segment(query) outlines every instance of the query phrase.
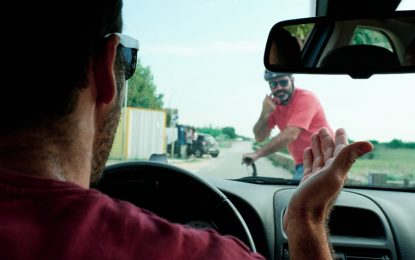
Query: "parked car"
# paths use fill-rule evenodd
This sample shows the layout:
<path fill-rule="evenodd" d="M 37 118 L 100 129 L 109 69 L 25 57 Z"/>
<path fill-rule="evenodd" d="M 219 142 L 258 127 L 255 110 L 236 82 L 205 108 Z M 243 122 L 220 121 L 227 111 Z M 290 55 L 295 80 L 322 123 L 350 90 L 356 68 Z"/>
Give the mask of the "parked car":
<path fill-rule="evenodd" d="M 216 140 L 212 135 L 206 134 L 198 134 L 197 140 L 195 141 L 194 146 L 194 153 L 196 157 L 201 158 L 204 154 L 208 154 L 212 156 L 212 157 L 216 157 L 218 156 L 220 151 L 219 150 L 218 145 Z"/>

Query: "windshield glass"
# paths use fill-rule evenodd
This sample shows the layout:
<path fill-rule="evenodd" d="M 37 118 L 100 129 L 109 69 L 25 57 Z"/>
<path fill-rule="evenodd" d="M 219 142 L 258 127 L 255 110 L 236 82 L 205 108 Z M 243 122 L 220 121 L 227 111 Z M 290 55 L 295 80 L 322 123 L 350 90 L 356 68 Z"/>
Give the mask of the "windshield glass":
<path fill-rule="evenodd" d="M 263 147 L 282 131 L 275 125 L 268 138 L 260 142 L 255 141 L 253 129 L 260 117 L 264 97 L 271 94 L 269 83 L 264 80 L 263 54 L 269 30 L 275 23 L 283 20 L 313 16 L 312 1 L 304 0 L 278 1 L 274 0 L 257 1 L 187 0 L 166 1 L 158 0 L 124 0 L 124 33 L 140 40 L 139 59 L 136 72 L 129 82 L 124 111 L 109 160 L 110 164 L 127 160 L 146 160 L 154 153 L 167 153 L 169 163 L 182 167 L 204 177 L 230 179 L 252 176 L 253 169 L 242 164 L 242 155 Z M 350 172 L 348 185 L 380 187 L 415 187 L 415 124 L 412 100 L 415 95 L 414 74 L 378 75 L 365 80 L 355 80 L 347 76 L 309 75 L 292 75 L 293 89 L 307 91 L 316 95 L 329 126 L 334 130 L 341 127 L 345 128 L 351 140 L 371 140 L 376 150 L 358 161 Z M 255 161 L 258 176 L 293 179 L 298 161 L 293 154 L 293 149 L 285 148 Z M 410 9 L 408 1 L 402 1 L 401 9 Z M 214 137 L 198 138 L 199 134 L 208 134 Z M 275 83 L 281 87 L 284 82 Z"/>

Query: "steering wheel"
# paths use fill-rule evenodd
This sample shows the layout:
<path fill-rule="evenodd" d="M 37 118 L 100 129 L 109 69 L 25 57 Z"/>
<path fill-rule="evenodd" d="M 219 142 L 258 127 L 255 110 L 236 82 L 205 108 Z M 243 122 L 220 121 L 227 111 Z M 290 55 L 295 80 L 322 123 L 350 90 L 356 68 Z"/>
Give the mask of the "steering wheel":
<path fill-rule="evenodd" d="M 199 177 L 183 169 L 164 163 L 148 161 L 135 161 L 133 162 L 126 162 L 107 166 L 100 181 L 96 184 L 95 188 L 111 197 L 129 202 L 137 206 L 151 211 L 159 216 L 176 223 L 186 224 L 195 227 L 212 228 L 222 234 L 232 235 L 238 238 L 250 247 L 251 251 L 256 252 L 255 246 L 252 237 L 246 224 L 242 217 L 228 198 L 218 189 Z"/>

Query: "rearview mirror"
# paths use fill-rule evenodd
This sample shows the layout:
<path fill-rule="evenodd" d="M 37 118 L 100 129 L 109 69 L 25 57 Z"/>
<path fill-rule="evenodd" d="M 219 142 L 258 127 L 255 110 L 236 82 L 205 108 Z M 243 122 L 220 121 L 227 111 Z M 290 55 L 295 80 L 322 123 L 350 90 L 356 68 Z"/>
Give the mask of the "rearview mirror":
<path fill-rule="evenodd" d="M 269 71 L 280 72 L 322 74 L 347 74 L 354 78 L 368 78 L 373 74 L 396 73 L 415 73 L 415 11 L 401 11 L 382 17 L 338 19 L 334 17 L 318 17 L 286 21 L 278 23 L 271 29 L 267 42 L 264 57 L 264 64 Z"/>

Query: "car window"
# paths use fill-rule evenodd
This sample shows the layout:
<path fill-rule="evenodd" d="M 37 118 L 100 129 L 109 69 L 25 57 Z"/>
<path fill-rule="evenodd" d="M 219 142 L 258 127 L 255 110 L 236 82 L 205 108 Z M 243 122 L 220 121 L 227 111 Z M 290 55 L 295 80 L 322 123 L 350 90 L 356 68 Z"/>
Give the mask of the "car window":
<path fill-rule="evenodd" d="M 312 31 L 315 25 L 314 23 L 309 23 L 305 24 L 289 26 L 283 28 L 290 32 L 290 34 L 296 38 L 300 46 L 301 51 L 308 39 L 308 37 Z"/>
<path fill-rule="evenodd" d="M 139 60 L 135 74 L 129 81 L 124 110 L 110 158 L 109 164 L 129 160 L 147 160 L 152 153 L 168 153 L 170 163 L 197 173 L 202 177 L 232 179 L 249 176 L 253 170 L 241 164 L 242 154 L 253 151 L 264 145 L 281 132 L 276 126 L 271 132 L 270 137 L 261 142 L 254 140 L 253 128 L 259 117 L 264 97 L 270 94 L 270 86 L 264 79 L 263 54 L 268 33 L 272 26 L 279 21 L 313 16 L 312 6 L 309 0 L 299 0 L 285 1 L 265 0 L 259 5 L 256 1 L 188 0 L 164 1 L 160 0 L 124 1 L 124 32 L 140 40 Z M 309 91 L 317 97 L 332 129 L 344 127 L 352 140 L 371 140 L 376 150 L 358 162 L 351 171 L 348 184 L 388 188 L 415 186 L 415 122 L 413 114 L 414 74 L 390 75 L 378 75 L 366 80 L 354 80 L 347 76 L 333 75 L 293 75 L 295 88 Z M 295 169 L 295 163 L 288 147 L 256 162 L 258 175 L 264 176 L 292 179 Z M 352 44 L 371 44 L 394 50 L 402 61 L 406 43 L 396 44 L 381 32 L 369 28 L 356 28 Z M 217 143 L 217 150 L 197 151 L 193 141 L 207 133 L 214 137 Z M 289 28 L 300 43 L 304 43 L 313 26 L 306 28 Z M 300 119 L 296 123 L 302 128 L 309 127 L 308 123 Z"/>
<path fill-rule="evenodd" d="M 394 52 L 392 45 L 386 34 L 381 31 L 374 29 L 361 27 L 357 27 L 354 32 L 352 37 L 351 44 L 352 45 L 356 45 L 360 44 L 367 45 L 372 45 L 382 47 L 387 49 L 392 52 Z"/>
<path fill-rule="evenodd" d="M 361 185 L 389 185 L 393 187 L 413 182 L 415 167 L 415 139 L 412 133 L 415 128 L 415 122 L 411 120 L 412 114 L 411 95 L 415 93 L 409 82 L 415 79 L 413 73 L 404 75 L 378 75 L 366 80 L 354 80 L 346 76 L 325 76 L 297 75 L 298 85 L 311 90 L 319 96 L 331 125 L 346 128 L 350 136 L 350 141 L 363 140 L 370 140 L 375 146 L 374 151 L 356 162 L 351 171 L 349 177 L 349 182 Z M 326 88 L 336 88 L 336 91 L 328 92 Z"/>
<path fill-rule="evenodd" d="M 414 10 L 415 8 L 415 3 L 411 0 L 401 0 L 399 5 L 397 9 L 398 10 Z"/>

